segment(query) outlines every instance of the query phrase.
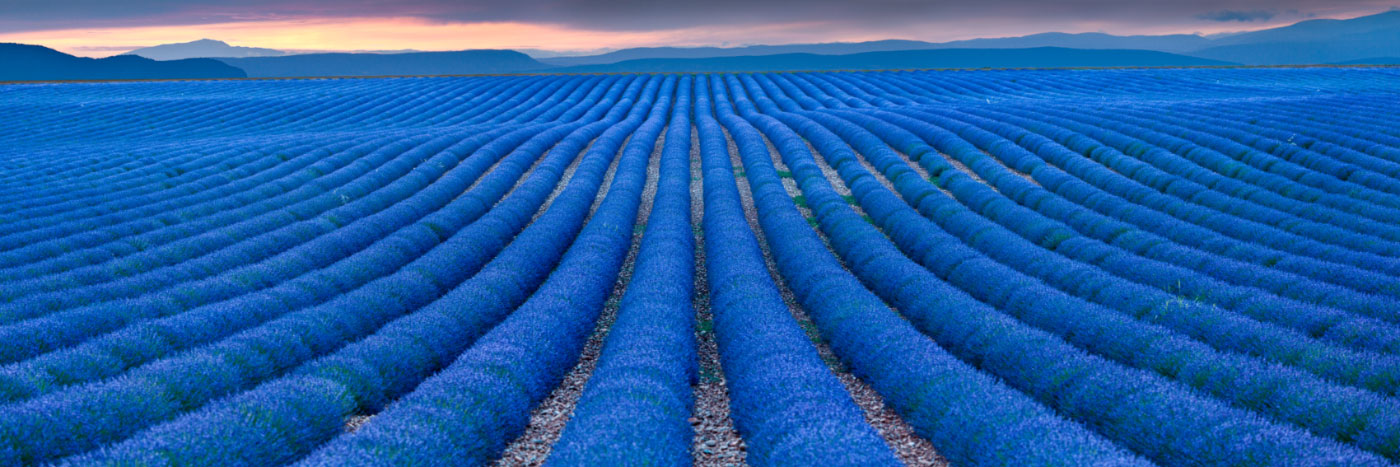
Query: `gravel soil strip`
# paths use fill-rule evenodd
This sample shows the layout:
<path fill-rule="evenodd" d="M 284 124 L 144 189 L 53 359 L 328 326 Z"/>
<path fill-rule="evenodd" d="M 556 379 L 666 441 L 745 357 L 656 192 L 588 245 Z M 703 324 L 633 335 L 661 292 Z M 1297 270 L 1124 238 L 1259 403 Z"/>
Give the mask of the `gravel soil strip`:
<path fill-rule="evenodd" d="M 983 185 L 992 186 L 983 179 L 975 172 L 956 158 L 940 152 L 939 154 L 945 158 L 950 164 Z M 987 157 L 992 157 L 989 153 Z M 985 155 L 987 152 L 983 151 Z"/>
<path fill-rule="evenodd" d="M 948 466 L 947 461 L 938 454 L 927 440 L 918 436 L 908 424 L 904 422 L 894 410 L 884 404 L 882 398 L 872 389 L 848 372 L 842 372 L 837 375 L 864 411 L 867 421 L 878 431 L 902 462 L 911 466 Z M 844 193 L 849 191 L 837 172 L 827 162 L 821 153 L 812 148 L 812 152 L 816 161 L 838 192 Z M 857 158 L 866 170 L 873 174 L 876 180 L 893 193 L 898 193 L 891 183 L 862 157 Z M 824 360 L 839 362 L 826 344 L 818 344 L 818 349 Z M 788 305 L 796 317 L 801 314 L 800 306 L 789 300 Z M 785 301 L 791 295 L 783 284 Z M 806 320 L 804 315 L 799 321 Z M 770 270 L 775 266 L 770 263 Z"/>
<path fill-rule="evenodd" d="M 589 214 L 590 219 L 599 207 L 609 191 L 619 163 L 620 161 L 622 152 L 631 141 L 632 135 L 628 135 L 619 147 L 619 151 L 614 156 L 601 182 L 593 203 L 590 207 Z M 639 216 L 644 215 L 639 211 Z"/>
<path fill-rule="evenodd" d="M 367 422 L 372 418 L 372 415 L 353 415 L 347 419 L 345 427 L 345 432 L 349 433 L 353 433 L 359 430 Z"/>
<path fill-rule="evenodd" d="M 695 432 L 692 448 L 694 465 L 702 467 L 746 465 L 746 445 L 735 429 L 730 414 L 729 398 L 725 379 L 719 361 L 709 301 L 702 222 L 704 210 L 702 175 L 700 160 L 699 138 L 694 138 L 691 149 L 691 185 L 693 230 L 696 236 L 694 298 L 693 304 L 696 311 L 696 338 L 699 361 L 697 384 L 694 389 L 695 404 L 693 416 L 689 420 Z"/>
<path fill-rule="evenodd" d="M 532 222 L 545 212 L 552 201 L 564 188 L 571 177 L 577 165 L 583 158 L 584 152 L 580 152 L 571 162 L 552 193 L 548 197 L 546 201 L 533 215 L 531 221 Z M 525 182 L 556 145 L 545 150 L 517 180 L 508 192 L 503 196 L 502 201 L 506 198 Z M 361 413 L 353 415 L 346 419 L 344 429 L 345 433 L 355 433 L 376 414 L 370 413 Z M 482 178 L 498 167 L 501 161 L 498 161 L 492 165 L 488 171 L 484 172 Z M 613 170 L 616 166 L 616 160 L 608 174 L 610 179 Z M 480 179 L 471 183 L 474 188 Z"/>
<path fill-rule="evenodd" d="M 564 192 L 577 169 L 580 164 L 598 140 L 594 139 L 588 143 L 570 163 L 561 175 L 559 181 L 554 189 L 546 199 L 545 201 L 532 217 L 531 224 L 547 211 L 557 197 Z"/>
<path fill-rule="evenodd" d="M 817 328 L 801 307 L 777 270 L 765 236 L 756 235 L 769 270 L 790 312 L 807 334 L 823 360 L 837 377 L 863 412 L 866 420 L 875 429 L 904 464 L 914 466 L 948 466 L 947 462 L 926 439 L 919 437 L 907 423 L 891 408 L 884 404 L 883 399 L 878 393 L 850 372 L 821 337 Z M 746 179 L 739 179 L 740 192 L 750 227 L 760 233 L 757 214 Z M 817 151 L 812 150 L 817 162 L 839 193 L 848 194 L 849 190 L 831 168 L 826 164 Z M 770 142 L 769 149 L 775 167 L 781 174 L 789 171 Z M 784 178 L 784 185 L 793 197 L 801 192 L 792 179 Z M 731 154 L 737 164 L 741 164 L 736 148 L 731 140 Z M 804 216 L 811 217 L 810 211 L 805 206 L 800 208 Z M 830 245 L 820 230 L 814 229 L 825 244 Z"/>
<path fill-rule="evenodd" d="M 578 363 L 565 377 L 558 387 L 532 411 L 530 420 L 523 434 L 510 443 L 494 465 L 501 466 L 540 466 L 546 460 L 553 444 L 557 442 L 575 407 L 596 364 L 609 329 L 616 317 L 622 297 L 631 278 L 644 227 L 651 210 L 659 176 L 659 160 L 664 138 L 657 139 L 647 167 L 647 179 L 639 206 L 638 217 L 627 256 L 609 298 L 605 304 L 595 328 L 585 345 Z M 609 172 L 609 180 L 615 171 L 616 160 Z"/>
<path fill-rule="evenodd" d="M 811 143 L 805 141 L 808 149 L 814 157 L 817 162 L 819 167 L 826 179 L 838 182 L 842 179 L 839 172 L 827 164 L 821 154 Z M 832 185 L 835 191 L 844 198 L 847 203 L 859 215 L 864 218 L 869 219 L 869 217 L 863 209 L 857 202 L 848 187 L 843 183 L 833 183 Z M 874 178 L 892 191 L 893 187 L 882 177 L 878 176 Z M 857 156 L 857 158 L 868 170 L 872 169 L 866 164 L 864 164 L 864 159 Z M 878 171 L 870 170 L 874 174 L 878 174 Z M 854 152 L 855 148 L 849 148 Z"/>
<path fill-rule="evenodd" d="M 916 161 L 911 158 L 907 153 L 896 150 L 892 151 L 899 156 L 904 161 L 906 165 L 924 180 L 930 181 L 933 187 L 951 196 L 947 190 L 938 185 L 936 181 L 927 170 Z M 872 171 L 872 173 L 879 174 L 882 181 L 887 182 L 882 172 Z M 944 154 L 943 157 L 948 158 Z"/>

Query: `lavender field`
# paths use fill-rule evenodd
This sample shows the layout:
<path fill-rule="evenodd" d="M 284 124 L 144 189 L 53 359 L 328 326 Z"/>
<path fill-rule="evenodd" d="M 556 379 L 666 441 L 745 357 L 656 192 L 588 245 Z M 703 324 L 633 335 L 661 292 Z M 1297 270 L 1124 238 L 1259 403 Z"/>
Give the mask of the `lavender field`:
<path fill-rule="evenodd" d="M 0 88 L 0 465 L 944 465 L 1392 465 L 1400 454 L 1400 68 L 1319 67 L 1002 70 L 714 74 L 623 74 L 19 84 Z"/>

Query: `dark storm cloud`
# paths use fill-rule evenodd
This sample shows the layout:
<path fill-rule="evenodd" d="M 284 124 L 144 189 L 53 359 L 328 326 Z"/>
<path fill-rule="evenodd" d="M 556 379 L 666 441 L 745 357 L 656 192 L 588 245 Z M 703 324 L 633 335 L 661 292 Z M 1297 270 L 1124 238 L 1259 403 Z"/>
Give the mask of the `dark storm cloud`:
<path fill-rule="evenodd" d="M 1378 10 L 1397 4 L 1396 0 L 1339 0 L 1322 3 L 1311 0 L 1178 0 L 1169 2 L 1078 0 L 1051 2 L 1039 0 L 930 1 L 924 0 L 711 0 L 531 0 L 497 1 L 406 0 L 393 2 L 361 0 L 337 1 L 323 0 L 0 0 L 0 31 L 195 24 L 270 19 L 378 17 L 413 17 L 446 22 L 508 21 L 555 24 L 584 29 L 619 31 L 648 31 L 711 25 L 787 24 L 817 22 L 867 28 L 978 21 L 1062 22 L 1144 25 L 1182 25 L 1213 21 L 1255 21 L 1272 19 L 1259 13 L 1294 10 L 1306 13 Z"/>
<path fill-rule="evenodd" d="M 1266 21 L 1275 17 L 1277 13 L 1270 10 L 1254 10 L 1250 11 L 1228 10 L 1219 10 L 1195 16 L 1198 18 L 1209 21 L 1226 22 L 1243 22 Z"/>

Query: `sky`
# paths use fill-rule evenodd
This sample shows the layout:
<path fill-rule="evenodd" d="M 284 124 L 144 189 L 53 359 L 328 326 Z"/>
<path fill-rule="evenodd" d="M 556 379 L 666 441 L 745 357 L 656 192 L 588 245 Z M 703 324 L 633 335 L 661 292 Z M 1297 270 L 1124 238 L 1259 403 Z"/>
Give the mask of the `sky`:
<path fill-rule="evenodd" d="M 1174 0 L 1169 1 L 1041 0 L 924 1 L 914 0 L 688 0 L 399 0 L 0 0 L 0 41 L 39 44 L 78 55 L 100 57 L 147 46 L 209 38 L 240 46 L 298 50 L 452 50 L 494 48 L 590 51 L 645 46 L 722 46 L 901 39 L 942 41 L 989 37 L 1006 37 L 1045 32 L 1104 32 L 1114 34 L 1215 34 L 1280 26 L 1307 19 L 1356 17 L 1397 8 L 1400 0 Z"/>

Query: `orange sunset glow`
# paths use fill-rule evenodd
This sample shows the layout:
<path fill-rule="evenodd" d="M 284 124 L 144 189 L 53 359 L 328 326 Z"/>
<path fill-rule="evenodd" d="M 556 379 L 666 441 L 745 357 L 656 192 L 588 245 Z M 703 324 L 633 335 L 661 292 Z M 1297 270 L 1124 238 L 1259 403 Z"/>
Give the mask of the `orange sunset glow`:
<path fill-rule="evenodd" d="M 1023 27 L 1012 24 L 1003 32 L 990 31 L 976 24 L 908 25 L 872 31 L 831 22 L 809 21 L 743 25 L 720 25 L 661 30 L 615 31 L 591 30 L 546 23 L 508 22 L 439 22 L 416 17 L 384 18 L 324 18 L 264 20 L 205 24 L 57 29 L 0 33 L 0 42 L 39 44 L 78 56 L 99 57 L 114 55 L 138 48 L 205 38 L 219 39 L 234 45 L 296 51 L 338 51 L 411 49 L 429 51 L 476 49 L 545 49 L 559 51 L 587 51 L 647 46 L 725 46 L 811 42 L 845 42 L 900 38 L 923 40 L 954 40 L 1011 35 Z M 1115 31 L 1114 24 L 1096 21 L 1075 21 L 1055 25 L 1058 30 L 1070 32 Z M 1167 34 L 1183 32 L 1170 26 L 1133 28 L 1137 34 Z M 1189 32 L 1210 33 L 1240 29 L 1238 25 L 1223 25 L 1195 29 Z"/>
<path fill-rule="evenodd" d="M 831 37 L 821 32 L 821 24 L 797 23 L 735 27 L 711 27 L 653 31 L 591 31 L 555 25 L 512 22 L 444 23 L 415 18 L 338 18 L 334 19 L 306 19 L 188 25 L 50 30 L 0 34 L 0 42 L 36 43 L 79 56 L 103 57 L 142 47 L 205 37 L 223 40 L 235 45 L 290 50 L 330 50 L 334 51 L 415 49 L 427 51 L 473 49 L 520 49 L 547 48 L 552 50 L 577 51 L 656 45 L 693 46 L 719 44 L 736 35 L 777 42 L 808 37 Z M 843 36 L 841 40 L 866 40 L 877 36 L 856 33 Z"/>
<path fill-rule="evenodd" d="M 0 35 L 0 42 L 38 43 L 76 55 L 97 57 L 111 55 L 135 48 L 171 42 L 180 42 L 202 37 L 218 38 L 237 45 L 293 50 L 389 50 L 398 49 L 443 50 L 507 48 L 528 48 L 550 46 L 586 50 L 619 44 L 625 46 L 665 41 L 671 33 L 599 33 L 538 24 L 512 23 L 437 23 L 415 18 L 368 18 L 364 19 L 306 19 L 188 25 L 33 31 Z"/>

